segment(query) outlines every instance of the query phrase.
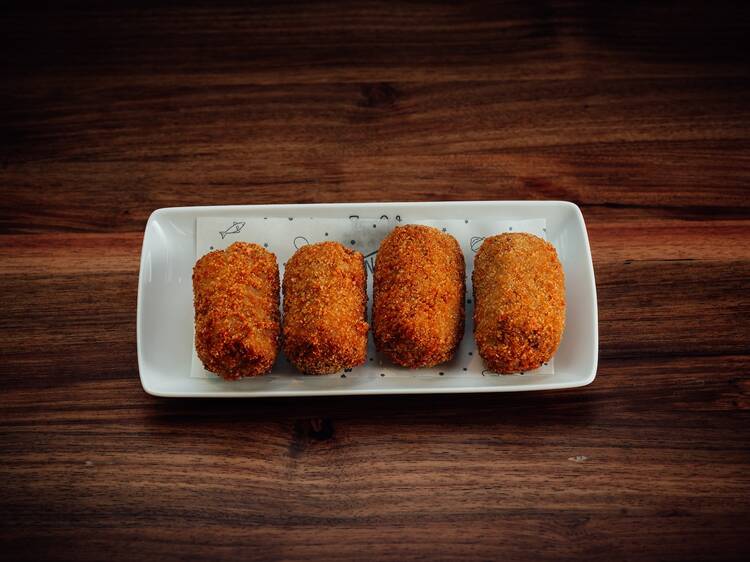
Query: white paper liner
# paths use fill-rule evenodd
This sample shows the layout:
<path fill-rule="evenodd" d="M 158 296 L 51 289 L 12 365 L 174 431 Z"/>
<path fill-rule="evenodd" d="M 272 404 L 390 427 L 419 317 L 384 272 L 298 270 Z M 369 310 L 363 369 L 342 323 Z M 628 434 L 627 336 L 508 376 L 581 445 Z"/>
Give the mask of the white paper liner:
<path fill-rule="evenodd" d="M 421 224 L 438 228 L 454 236 L 459 243 L 464 254 L 466 267 L 466 316 L 464 336 L 453 360 L 432 368 L 406 369 L 394 365 L 375 350 L 371 332 L 369 337 L 367 361 L 361 366 L 328 377 L 374 377 L 508 376 L 489 372 L 478 354 L 473 336 L 473 308 L 471 277 L 475 254 L 485 237 L 504 232 L 527 232 L 546 239 L 546 219 L 508 220 L 471 220 L 467 219 L 415 220 L 405 216 L 383 216 L 371 218 L 354 216 L 331 219 L 290 217 L 237 217 L 232 219 L 207 217 L 196 218 L 196 259 L 215 249 L 224 249 L 236 241 L 252 242 L 263 246 L 276 255 L 282 279 L 286 262 L 301 245 L 325 241 L 336 241 L 364 254 L 367 271 L 368 321 L 371 317 L 372 295 L 372 276 L 376 253 L 383 238 L 396 226 L 407 224 Z M 301 374 L 287 361 L 281 350 L 271 373 L 258 379 L 310 377 Z M 194 378 L 219 378 L 214 374 L 206 371 L 198 358 L 193 344 L 193 353 L 190 376 Z M 554 374 L 554 359 L 537 369 L 517 375 Z"/>

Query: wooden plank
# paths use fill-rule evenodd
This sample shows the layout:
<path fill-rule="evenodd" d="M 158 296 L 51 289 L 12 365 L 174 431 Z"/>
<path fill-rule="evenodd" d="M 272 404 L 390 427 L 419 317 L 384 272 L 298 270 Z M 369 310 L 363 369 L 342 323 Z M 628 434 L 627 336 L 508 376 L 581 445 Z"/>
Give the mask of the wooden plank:
<path fill-rule="evenodd" d="M 16 389 L 5 396 L 0 434 L 7 456 L 0 468 L 5 512 L 16 524 L 1 535 L 28 548 L 26 555 L 56 554 L 48 548 L 59 540 L 84 559 L 95 558 L 89 534 L 118 549 L 135 542 L 141 551 L 157 557 L 173 548 L 202 558 L 232 546 L 253 554 L 277 552 L 280 557 L 352 556 L 357 549 L 369 548 L 377 558 L 406 557 L 439 549 L 439 556 L 479 559 L 506 548 L 522 559 L 553 558 L 565 551 L 591 557 L 611 543 L 622 544 L 615 559 L 644 551 L 669 559 L 695 557 L 720 545 L 741 554 L 747 545 L 734 531 L 736 522 L 749 514 L 746 425 L 749 406 L 745 357 L 604 360 L 597 383 L 586 392 L 570 391 L 524 395 L 409 397 L 296 400 L 226 401 L 157 400 L 143 394 L 134 378 L 52 387 L 41 397 L 36 389 Z M 627 546 L 640 533 L 640 547 Z"/>
<path fill-rule="evenodd" d="M 332 6 L 318 2 L 301 7 L 295 2 L 221 3 L 212 6 L 153 4 L 134 6 L 130 3 L 80 3 L 47 6 L 41 19 L 35 9 L 21 4 L 0 21 L 4 43 L 2 63 L 12 75 L 31 78 L 42 73 L 45 82 L 65 86 L 74 75 L 95 86 L 116 77 L 137 84 L 150 83 L 155 78 L 179 86 L 186 76 L 199 76 L 204 83 L 234 84 L 252 82 L 268 83 L 401 80 L 442 81 L 462 79 L 476 80 L 501 75 L 506 79 L 599 77 L 664 76 L 748 76 L 742 53 L 748 50 L 747 14 L 742 6 L 728 3 L 681 2 L 679 6 L 640 3 L 636 6 L 622 2 L 602 7 L 590 2 L 550 2 L 536 5 L 518 0 L 507 2 L 426 3 L 354 2 Z"/>
<path fill-rule="evenodd" d="M 23 101 L 7 116 L 3 166 L 0 178 L 9 191 L 0 203 L 0 229 L 5 232 L 141 230 L 150 211 L 162 206 L 402 200 L 561 199 L 577 202 L 594 217 L 680 217 L 739 219 L 748 216 L 750 118 L 745 101 L 750 81 L 635 80 L 630 81 L 506 82 L 356 86 L 344 84 L 224 88 L 126 88 L 92 95 L 72 90 L 61 100 Z"/>

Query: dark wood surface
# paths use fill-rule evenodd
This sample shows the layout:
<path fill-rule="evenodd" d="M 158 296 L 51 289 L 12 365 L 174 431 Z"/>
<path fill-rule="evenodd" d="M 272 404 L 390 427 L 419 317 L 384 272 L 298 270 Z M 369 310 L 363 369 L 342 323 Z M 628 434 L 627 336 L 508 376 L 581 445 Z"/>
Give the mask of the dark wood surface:
<path fill-rule="evenodd" d="M 0 403 L 0 549 L 3 559 L 147 560 L 296 559 L 528 559 L 746 559 L 750 554 L 750 64 L 750 28 L 747 9 L 720 2 L 610 3 L 520 1 L 507 3 L 226 4 L 114 3 L 23 4 L 0 14 L 0 304 L 2 399 Z M 601 361 L 596 382 L 578 390 L 523 394 L 224 401 L 156 399 L 141 391 L 136 361 L 135 312 L 140 245 L 146 218 L 155 208 L 174 205 L 561 198 L 579 203 L 588 223 L 599 294 Z"/>

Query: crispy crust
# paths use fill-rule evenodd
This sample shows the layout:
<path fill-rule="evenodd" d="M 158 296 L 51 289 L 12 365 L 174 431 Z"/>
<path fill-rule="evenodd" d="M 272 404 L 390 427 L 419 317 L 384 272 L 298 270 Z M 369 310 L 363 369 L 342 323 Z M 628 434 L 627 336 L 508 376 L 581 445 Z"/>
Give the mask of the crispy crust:
<path fill-rule="evenodd" d="M 463 255 L 457 242 L 453 237 L 434 228 L 420 225 L 408 225 L 394 229 L 383 241 L 378 252 L 374 274 L 373 331 L 376 347 L 394 363 L 411 368 L 429 367 L 451 360 L 463 335 L 464 325 L 465 267 Z"/>
<path fill-rule="evenodd" d="M 560 343 L 565 321 L 565 298 L 564 275 L 554 247 L 539 237 L 523 233 L 495 235 L 486 239 L 477 253 L 472 277 L 475 307 L 474 316 L 474 333 L 479 352 L 490 370 L 501 373 L 511 373 L 536 369 L 551 358 Z"/>
<path fill-rule="evenodd" d="M 333 241 L 304 246 L 299 249 L 286 264 L 283 282 L 284 299 L 283 340 L 284 353 L 297 369 L 308 374 L 329 374 L 364 363 L 366 359 L 368 325 L 366 321 L 367 296 L 366 291 L 366 273 L 362 254 Z"/>
<path fill-rule="evenodd" d="M 224 250 L 213 251 L 200 258 L 193 268 L 193 280 L 195 315 L 195 344 L 197 353 L 206 369 L 230 380 L 260 375 L 270 371 L 276 359 L 280 329 L 279 320 L 279 272 L 275 255 L 255 244 L 236 242 Z"/>

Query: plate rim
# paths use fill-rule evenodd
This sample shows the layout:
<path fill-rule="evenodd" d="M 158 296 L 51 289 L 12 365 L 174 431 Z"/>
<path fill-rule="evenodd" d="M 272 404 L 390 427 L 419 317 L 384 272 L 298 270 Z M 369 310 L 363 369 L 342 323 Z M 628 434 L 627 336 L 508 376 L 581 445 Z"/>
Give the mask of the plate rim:
<path fill-rule="evenodd" d="M 242 205 L 213 205 L 162 207 L 151 212 L 144 228 L 139 267 L 136 319 L 136 340 L 139 377 L 143 391 L 152 396 L 163 398 L 271 398 L 335 396 L 357 396 L 435 394 L 473 394 L 540 391 L 579 388 L 589 385 L 595 380 L 598 368 L 599 343 L 598 300 L 595 274 L 587 227 L 580 206 L 570 201 L 550 200 L 460 200 L 456 201 L 404 202 L 345 202 L 323 203 Z M 551 382 L 538 384 L 533 387 L 512 385 L 506 386 L 413 388 L 297 390 L 258 391 L 238 390 L 233 392 L 221 391 L 171 391 L 154 388 L 144 373 L 145 363 L 142 350 L 143 326 L 142 316 L 144 287 L 144 273 L 146 262 L 146 239 L 153 222 L 163 215 L 191 213 L 197 216 L 202 213 L 214 211 L 227 211 L 243 209 L 265 210 L 274 209 L 281 211 L 286 209 L 337 208 L 357 207 L 362 208 L 413 207 L 500 206 L 522 205 L 534 207 L 567 207 L 573 211 L 578 225 L 582 230 L 585 255 L 589 277 L 591 281 L 593 336 L 593 361 L 585 378 L 571 382 Z"/>

